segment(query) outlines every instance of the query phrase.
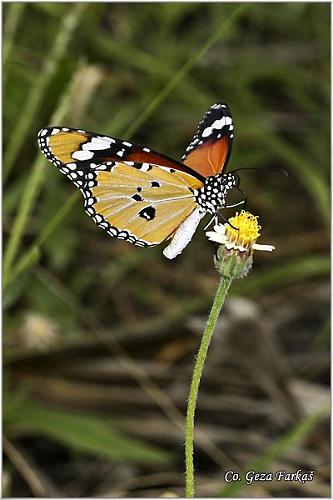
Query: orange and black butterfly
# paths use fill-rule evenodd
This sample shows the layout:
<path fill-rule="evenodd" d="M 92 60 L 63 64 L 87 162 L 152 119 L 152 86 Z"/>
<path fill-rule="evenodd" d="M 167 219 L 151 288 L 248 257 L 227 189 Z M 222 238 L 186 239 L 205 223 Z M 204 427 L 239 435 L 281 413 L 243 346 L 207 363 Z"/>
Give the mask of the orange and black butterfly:
<path fill-rule="evenodd" d="M 230 189 L 239 185 L 238 175 L 234 172 L 224 173 L 231 152 L 233 136 L 233 125 L 231 113 L 227 105 L 223 103 L 213 105 L 206 113 L 199 125 L 197 131 L 180 162 L 130 142 L 82 130 L 58 126 L 45 128 L 39 131 L 38 138 L 39 147 L 46 157 L 80 189 L 84 197 L 85 210 L 95 223 L 114 237 L 122 239 L 139 246 L 154 246 L 171 237 L 171 242 L 163 252 L 166 257 L 173 258 L 180 253 L 190 241 L 202 217 L 208 213 L 215 215 L 219 209 L 227 207 L 226 196 Z"/>

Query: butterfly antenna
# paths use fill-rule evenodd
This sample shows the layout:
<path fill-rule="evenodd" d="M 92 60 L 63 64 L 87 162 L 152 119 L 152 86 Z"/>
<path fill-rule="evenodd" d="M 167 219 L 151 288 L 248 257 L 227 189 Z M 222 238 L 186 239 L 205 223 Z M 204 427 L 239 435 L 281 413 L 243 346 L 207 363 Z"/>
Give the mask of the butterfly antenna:
<path fill-rule="evenodd" d="M 273 167 L 267 167 L 263 168 L 259 167 L 244 167 L 237 169 L 233 170 L 233 172 L 238 172 L 244 170 L 262 170 L 260 171 L 267 170 L 277 170 L 281 172 L 287 177 L 289 175 L 287 170 L 281 167 L 275 166 L 271 166 Z"/>
<path fill-rule="evenodd" d="M 223 219 L 225 223 L 229 224 L 232 228 L 238 231 L 240 229 L 236 227 L 231 224 L 227 218 L 226 220 L 226 218 L 222 213 L 220 214 L 222 219 Z M 228 207 L 223 207 L 226 208 Z"/>

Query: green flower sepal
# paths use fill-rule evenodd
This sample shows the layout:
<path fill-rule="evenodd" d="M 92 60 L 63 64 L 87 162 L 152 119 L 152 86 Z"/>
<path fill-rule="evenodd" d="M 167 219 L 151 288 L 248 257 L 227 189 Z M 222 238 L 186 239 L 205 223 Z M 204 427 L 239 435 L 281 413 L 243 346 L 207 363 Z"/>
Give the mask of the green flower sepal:
<path fill-rule="evenodd" d="M 225 247 L 221 245 L 218 249 L 215 258 L 215 266 L 217 270 L 221 276 L 231 280 L 235 279 L 239 279 L 244 277 L 248 274 L 252 267 L 253 260 L 253 256 L 252 252 L 245 252 L 241 254 L 238 250 L 229 250 Z"/>

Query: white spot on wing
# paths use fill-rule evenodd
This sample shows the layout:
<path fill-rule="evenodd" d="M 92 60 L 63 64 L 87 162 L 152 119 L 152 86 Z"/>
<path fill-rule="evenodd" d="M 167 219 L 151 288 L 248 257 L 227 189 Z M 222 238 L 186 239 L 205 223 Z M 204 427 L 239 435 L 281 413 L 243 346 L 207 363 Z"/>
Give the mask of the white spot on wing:
<path fill-rule="evenodd" d="M 85 150 L 91 150 L 95 151 L 96 150 L 100 150 L 109 149 L 111 144 L 111 140 L 102 140 L 98 138 L 94 137 L 90 141 L 84 144 L 83 143 L 82 149 Z"/>
<path fill-rule="evenodd" d="M 95 154 L 91 151 L 87 151 L 79 150 L 81 151 L 77 151 L 72 154 L 72 158 L 81 161 L 83 161 L 91 159 L 94 155 Z"/>
<path fill-rule="evenodd" d="M 114 143 L 116 142 L 115 139 L 111 138 L 112 137 L 102 136 L 97 136 L 97 138 L 95 139 L 97 139 L 109 142 L 110 143 Z"/>
<path fill-rule="evenodd" d="M 203 137 L 207 137 L 211 135 L 214 129 L 220 130 L 221 129 L 225 126 L 232 125 L 232 121 L 231 117 L 225 116 L 224 116 L 219 120 L 215 120 L 212 125 L 207 127 L 203 130 L 202 135 Z"/>

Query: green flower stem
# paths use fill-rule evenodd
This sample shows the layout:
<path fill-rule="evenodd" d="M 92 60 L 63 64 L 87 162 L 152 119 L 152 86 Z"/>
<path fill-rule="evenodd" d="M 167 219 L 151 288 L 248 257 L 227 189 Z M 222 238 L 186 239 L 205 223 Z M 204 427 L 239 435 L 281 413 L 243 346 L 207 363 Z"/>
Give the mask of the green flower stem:
<path fill-rule="evenodd" d="M 186 420 L 185 439 L 186 486 L 186 498 L 190 498 L 194 497 L 194 478 L 193 455 L 194 421 L 198 391 L 206 357 L 212 336 L 214 330 L 222 307 L 232 281 L 231 277 L 222 276 L 216 293 L 206 326 L 201 342 L 194 369 L 189 395 Z"/>

